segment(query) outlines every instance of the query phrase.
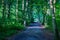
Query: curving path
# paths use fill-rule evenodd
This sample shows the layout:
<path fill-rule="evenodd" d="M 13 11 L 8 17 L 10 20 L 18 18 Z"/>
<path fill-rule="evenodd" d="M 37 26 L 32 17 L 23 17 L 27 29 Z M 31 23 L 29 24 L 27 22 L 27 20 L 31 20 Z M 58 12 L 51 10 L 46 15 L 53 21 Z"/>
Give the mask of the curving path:
<path fill-rule="evenodd" d="M 42 31 L 46 29 L 42 28 L 38 28 L 42 26 L 41 25 L 37 23 L 33 23 L 31 24 L 30 24 L 29 28 L 28 26 L 26 30 L 10 38 L 9 40 L 53 40 L 53 37 L 52 36 L 48 36 L 45 34 L 46 33 Z M 31 29 L 31 27 L 32 27 L 32 28 Z"/>

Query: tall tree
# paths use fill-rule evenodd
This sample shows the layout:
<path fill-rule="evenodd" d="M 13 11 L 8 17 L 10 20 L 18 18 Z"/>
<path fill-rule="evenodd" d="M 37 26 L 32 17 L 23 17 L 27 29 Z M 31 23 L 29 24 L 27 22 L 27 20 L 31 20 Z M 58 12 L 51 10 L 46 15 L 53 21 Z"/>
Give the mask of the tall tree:
<path fill-rule="evenodd" d="M 50 5 L 52 16 L 52 23 L 54 32 L 55 38 L 55 40 L 59 40 L 59 35 L 57 26 L 56 22 L 55 13 L 55 6 L 56 0 L 50 0 Z"/>
<path fill-rule="evenodd" d="M 8 14 L 7 18 L 10 19 L 10 14 L 11 4 L 12 4 L 11 0 L 8 0 L 7 4 L 8 3 L 7 7 L 8 5 L 7 9 L 8 11 L 7 15 Z"/>
<path fill-rule="evenodd" d="M 26 0 L 22 0 L 22 6 L 23 18 L 23 23 L 25 27 L 26 25 L 26 11 L 25 13 L 26 9 Z"/>
<path fill-rule="evenodd" d="M 2 0 L 2 4 L 3 10 L 2 8 L 3 12 L 2 10 L 3 14 L 2 13 L 3 17 L 2 15 L 3 21 L 5 17 L 4 11 L 5 9 L 4 5 L 5 7 L 4 0 Z"/>
<path fill-rule="evenodd" d="M 41 6 L 38 5 L 37 7 L 38 13 L 37 12 L 39 21 L 40 24 L 40 12 Z"/>
<path fill-rule="evenodd" d="M 18 21 L 18 0 L 16 0 L 16 21 Z"/>

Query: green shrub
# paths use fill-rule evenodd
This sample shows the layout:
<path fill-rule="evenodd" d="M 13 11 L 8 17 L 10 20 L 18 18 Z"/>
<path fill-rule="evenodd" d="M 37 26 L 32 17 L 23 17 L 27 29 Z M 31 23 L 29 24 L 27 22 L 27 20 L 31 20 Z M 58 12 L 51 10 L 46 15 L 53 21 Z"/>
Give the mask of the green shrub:
<path fill-rule="evenodd" d="M 52 22 L 52 17 L 50 16 L 48 16 L 47 25 L 48 25 L 47 29 L 51 31 L 53 31 Z"/>
<path fill-rule="evenodd" d="M 47 21 L 48 26 L 47 29 L 51 31 L 53 31 L 52 21 L 52 17 L 50 16 L 48 16 L 48 23 Z M 60 30 L 60 17 L 58 16 L 56 16 L 56 21 L 59 32 Z"/>
<path fill-rule="evenodd" d="M 58 16 L 56 16 L 56 20 L 58 29 L 60 32 L 60 17 Z"/>
<path fill-rule="evenodd" d="M 2 25 L 0 22 L 0 39 L 2 39 L 6 37 L 13 36 L 11 35 L 18 33 L 16 32 L 21 31 L 25 29 L 25 26 L 24 28 L 23 24 L 16 22 L 4 22 Z"/>

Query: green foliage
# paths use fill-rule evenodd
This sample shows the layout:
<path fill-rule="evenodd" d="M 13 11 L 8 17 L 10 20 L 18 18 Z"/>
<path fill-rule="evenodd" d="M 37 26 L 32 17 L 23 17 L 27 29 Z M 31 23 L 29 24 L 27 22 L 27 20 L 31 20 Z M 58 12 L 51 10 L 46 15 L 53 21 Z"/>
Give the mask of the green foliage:
<path fill-rule="evenodd" d="M 53 31 L 52 21 L 52 17 L 50 16 L 46 17 L 48 18 L 47 23 L 48 27 L 47 28 L 48 30 Z"/>
<path fill-rule="evenodd" d="M 4 22 L 2 25 L 0 22 L 0 39 L 4 39 L 5 37 L 9 37 L 13 35 L 14 34 L 15 34 L 19 31 L 21 31 L 25 29 L 25 28 L 21 23 L 15 22 L 10 22 L 12 21 L 8 22 Z"/>
<path fill-rule="evenodd" d="M 48 8 L 50 9 L 49 6 L 50 4 L 48 4 L 49 0 L 37 0 L 37 1 L 36 0 L 29 0 L 29 5 L 26 7 L 26 5 L 25 4 L 27 4 L 27 3 L 25 3 L 26 2 L 26 0 L 24 0 L 25 2 L 24 2 L 24 10 L 22 10 L 22 0 L 6 0 L 5 2 L 4 0 L 0 0 L 0 39 L 6 38 L 5 37 L 8 37 L 18 32 L 18 31 L 24 30 L 26 28 L 24 27 L 24 22 L 26 20 L 26 24 L 29 25 L 31 22 L 34 22 L 34 19 L 33 16 L 35 16 L 35 15 L 38 16 L 38 19 L 40 17 L 41 18 L 42 16 L 46 16 L 46 15 L 43 15 L 45 13 L 45 14 L 48 14 L 46 12 Z M 60 1 L 59 0 L 56 0 L 57 2 L 56 2 L 55 7 L 56 7 L 56 14 L 55 14 L 56 15 L 56 22 L 57 22 L 57 26 L 60 32 Z M 47 20 L 48 27 L 47 28 L 49 30 L 53 31 L 53 26 L 52 26 L 52 16 L 50 15 L 50 16 L 47 16 L 48 20 Z M 41 21 L 41 24 L 44 19 L 41 19 L 42 21 Z M 33 14 L 33 11 L 34 11 L 34 13 L 36 13 L 36 14 Z M 1 2 L 4 1 L 4 3 Z M 36 8 L 34 8 L 35 6 Z M 16 10 L 18 11 L 16 12 Z M 17 1 L 19 1 L 17 2 Z M 8 14 L 10 14 L 8 15 Z M 37 15 L 37 14 L 39 14 Z M 18 19 L 16 20 L 16 19 Z M 27 1 L 28 2 L 28 1 Z M 17 8 L 16 8 L 17 7 Z M 42 14 L 41 13 L 42 13 Z M 41 15 L 40 15 L 41 14 Z"/>
<path fill-rule="evenodd" d="M 57 25 L 59 32 L 60 30 L 60 16 L 57 15 L 56 18 Z"/>
<path fill-rule="evenodd" d="M 48 25 L 47 29 L 51 31 L 53 31 L 52 21 L 52 17 L 50 16 L 48 16 L 48 20 L 47 23 Z M 60 16 L 57 15 L 56 18 L 56 23 L 59 33 L 60 31 Z"/>

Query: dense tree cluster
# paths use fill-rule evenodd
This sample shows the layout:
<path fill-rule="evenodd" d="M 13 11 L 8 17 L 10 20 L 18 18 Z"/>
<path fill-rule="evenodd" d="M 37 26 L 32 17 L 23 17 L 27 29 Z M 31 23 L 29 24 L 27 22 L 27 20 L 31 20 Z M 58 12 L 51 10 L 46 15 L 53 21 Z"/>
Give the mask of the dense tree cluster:
<path fill-rule="evenodd" d="M 8 32 L 6 31 L 9 30 L 9 32 L 12 28 L 13 31 L 17 30 L 21 30 L 25 28 L 25 26 L 27 26 L 32 22 L 34 22 L 36 18 L 39 20 L 37 21 L 43 25 L 48 26 L 48 29 L 52 30 L 54 27 L 54 34 L 55 32 L 57 37 L 58 35 L 58 28 L 60 28 L 59 25 L 60 27 L 59 23 L 60 25 L 59 21 L 60 23 L 60 18 L 59 20 L 60 16 L 60 0 L 36 0 L 38 1 L 34 0 L 0 0 L 0 33 L 2 30 L 2 34 L 4 32 L 5 34 L 5 30 L 7 34 Z M 9 35 L 10 34 L 8 34 L 8 35 Z"/>

